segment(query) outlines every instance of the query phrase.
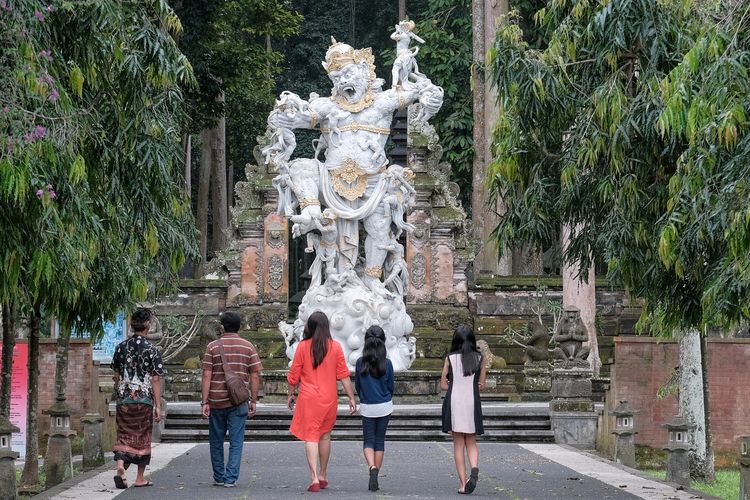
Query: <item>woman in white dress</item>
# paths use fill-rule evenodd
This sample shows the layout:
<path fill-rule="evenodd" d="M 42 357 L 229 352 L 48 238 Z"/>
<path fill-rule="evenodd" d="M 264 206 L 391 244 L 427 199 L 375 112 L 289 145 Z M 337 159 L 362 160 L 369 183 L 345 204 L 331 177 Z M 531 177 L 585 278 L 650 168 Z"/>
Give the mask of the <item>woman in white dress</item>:
<path fill-rule="evenodd" d="M 460 325 L 454 332 L 448 356 L 446 357 L 441 377 L 441 388 L 447 391 L 443 402 L 442 421 L 442 432 L 451 433 L 453 438 L 455 463 L 460 482 L 458 494 L 470 494 L 475 490 L 478 479 L 478 449 L 476 441 L 476 434 L 483 434 L 483 429 L 480 390 L 484 388 L 486 376 L 486 368 L 483 362 L 483 357 L 477 349 L 475 335 L 468 325 Z M 471 470 L 468 481 L 466 475 L 465 456 L 467 454 Z"/>

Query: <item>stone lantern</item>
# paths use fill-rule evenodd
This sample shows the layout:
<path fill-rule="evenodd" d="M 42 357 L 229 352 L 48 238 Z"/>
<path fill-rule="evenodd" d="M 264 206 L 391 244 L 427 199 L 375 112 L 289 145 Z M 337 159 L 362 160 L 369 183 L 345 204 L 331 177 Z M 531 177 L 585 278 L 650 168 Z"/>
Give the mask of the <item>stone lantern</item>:
<path fill-rule="evenodd" d="M 42 413 L 50 416 L 50 429 L 48 433 L 48 442 L 44 465 L 46 480 L 45 486 L 47 489 L 63 482 L 71 478 L 73 469 L 72 464 L 72 454 L 70 437 L 77 434 L 70 428 L 70 409 L 66 403 L 63 395 L 59 394 L 54 405 Z"/>
<path fill-rule="evenodd" d="M 13 451 L 11 447 L 11 435 L 15 432 L 19 432 L 19 429 L 12 424 L 6 416 L 0 414 L 0 498 L 3 500 L 17 500 L 15 459 L 19 457 L 19 453 Z"/>
<path fill-rule="evenodd" d="M 674 482 L 686 487 L 690 486 L 689 452 L 692 447 L 690 432 L 696 426 L 691 424 L 681 415 L 676 415 L 670 421 L 663 425 L 668 431 L 668 441 L 664 448 L 668 452 L 667 471 L 666 481 Z"/>
<path fill-rule="evenodd" d="M 634 436 L 636 433 L 634 430 L 634 409 L 628 405 L 627 401 L 622 400 L 613 412 L 615 419 L 615 429 L 612 433 L 616 435 L 614 461 L 629 467 L 636 467 L 635 455 Z"/>
<path fill-rule="evenodd" d="M 739 496 L 740 500 L 750 500 L 750 436 L 742 436 L 740 439 L 740 455 L 739 459 L 740 469 L 740 494 Z"/>

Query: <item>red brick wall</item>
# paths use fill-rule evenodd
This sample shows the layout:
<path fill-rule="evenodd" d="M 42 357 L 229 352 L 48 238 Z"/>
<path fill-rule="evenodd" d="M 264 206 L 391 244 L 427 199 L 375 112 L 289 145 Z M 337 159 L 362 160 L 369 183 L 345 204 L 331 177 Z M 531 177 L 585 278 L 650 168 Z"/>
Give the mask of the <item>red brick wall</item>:
<path fill-rule="evenodd" d="M 658 401 L 655 394 L 667 381 L 678 362 L 677 342 L 659 340 L 647 337 L 621 336 L 615 339 L 615 364 L 612 370 L 611 387 L 608 403 L 612 408 L 619 400 L 626 399 L 635 410 L 636 443 L 659 448 L 665 444 L 666 431 L 660 426 L 677 413 L 677 397 L 672 395 Z M 707 345 L 711 436 L 715 451 L 733 452 L 737 450 L 739 436 L 750 435 L 750 376 L 750 339 L 709 339 Z"/>
<path fill-rule="evenodd" d="M 67 384 L 66 401 L 73 411 L 71 418 L 71 427 L 75 430 L 82 430 L 80 418 L 84 414 L 92 410 L 93 406 L 91 390 L 91 381 L 94 373 L 91 344 L 87 339 L 70 339 L 69 362 Z M 40 358 L 39 395 L 38 400 L 40 413 L 39 420 L 40 433 L 44 434 L 49 428 L 49 417 L 41 413 L 52 405 L 56 396 L 54 384 L 57 346 L 55 339 L 40 339 Z"/>

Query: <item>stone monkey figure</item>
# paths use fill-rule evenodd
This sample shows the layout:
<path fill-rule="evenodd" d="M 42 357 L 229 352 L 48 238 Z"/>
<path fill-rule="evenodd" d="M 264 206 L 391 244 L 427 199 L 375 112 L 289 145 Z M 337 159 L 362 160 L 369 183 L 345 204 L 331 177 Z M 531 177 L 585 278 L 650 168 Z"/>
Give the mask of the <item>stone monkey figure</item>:
<path fill-rule="evenodd" d="M 548 332 L 546 327 L 540 323 L 536 321 L 528 323 L 528 328 L 531 333 L 531 337 L 526 342 L 525 350 L 526 358 L 526 364 L 530 364 L 534 362 L 543 361 L 548 361 L 551 356 L 549 348 L 551 337 Z"/>
<path fill-rule="evenodd" d="M 557 343 L 557 347 L 553 350 L 554 358 L 569 361 L 576 361 L 588 364 L 587 359 L 589 352 L 589 348 L 582 345 L 589 340 L 587 330 L 580 317 L 580 310 L 574 307 L 565 308 L 565 315 L 564 320 L 560 322 L 552 338 Z"/>
<path fill-rule="evenodd" d="M 422 79 L 426 76 L 419 72 L 415 57 L 419 51 L 419 47 L 410 50 L 410 43 L 412 39 L 420 43 L 426 42 L 411 31 L 416 27 L 414 21 L 402 21 L 395 26 L 395 31 L 391 34 L 390 38 L 395 41 L 397 46 L 396 50 L 397 56 L 394 62 L 392 70 L 392 88 L 402 87 L 405 88 L 413 84 L 408 78 L 412 75 Z"/>

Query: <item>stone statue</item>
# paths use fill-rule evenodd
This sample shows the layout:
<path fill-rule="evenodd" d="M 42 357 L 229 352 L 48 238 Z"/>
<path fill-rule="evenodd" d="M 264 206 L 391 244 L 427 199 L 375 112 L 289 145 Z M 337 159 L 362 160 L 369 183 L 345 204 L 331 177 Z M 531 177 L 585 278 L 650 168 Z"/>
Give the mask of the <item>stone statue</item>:
<path fill-rule="evenodd" d="M 443 91 L 418 70 L 414 57 L 418 51 L 409 49 L 410 40 L 424 42 L 413 33 L 413 23 L 401 22 L 392 37 L 397 42 L 398 60 L 394 68 L 392 88 L 383 90 L 383 79 L 376 78 L 372 49 L 357 50 L 333 39 L 322 64 L 333 84 L 330 98 L 311 93 L 308 102 L 290 92 L 283 92 L 268 118 L 271 144 L 262 151 L 269 170 L 278 172 L 273 181 L 279 195 L 278 213 L 291 218 L 293 238 L 307 235 L 307 250 L 317 255 L 310 270 L 311 284 L 299 308 L 299 318 L 303 323 L 312 312 L 319 310 L 329 315 L 332 336 L 341 343 L 351 369 L 361 354 L 365 330 L 375 323 L 386 331 L 388 355 L 397 369 L 408 369 L 416 354 L 415 343 L 408 337 L 414 326 L 405 310 L 403 299 L 409 281 L 403 246 L 397 242 L 403 232 L 411 232 L 415 228 L 405 221 L 405 215 L 415 193 L 412 183 L 414 175 L 408 168 L 388 164 L 385 149 L 394 112 L 417 103 L 424 123 L 442 107 Z M 293 130 L 301 127 L 321 132 L 315 143 L 315 158 L 290 160 L 296 143 Z M 364 261 L 360 262 L 360 231 L 364 228 Z"/>
<path fill-rule="evenodd" d="M 565 315 L 562 321 L 558 325 L 552 339 L 557 345 L 553 352 L 555 358 L 563 361 L 564 368 L 581 367 L 587 368 L 589 365 L 587 358 L 590 349 L 582 344 L 588 341 L 588 335 L 587 330 L 580 317 L 580 312 L 578 308 L 568 306 L 565 310 Z"/>
<path fill-rule="evenodd" d="M 416 25 L 413 21 L 403 21 L 395 26 L 395 31 L 389 37 L 397 42 L 397 46 L 396 51 L 397 55 L 392 70 L 392 88 L 401 87 L 405 88 L 413 85 L 409 78 L 413 75 L 416 80 L 424 79 L 425 75 L 419 72 L 415 57 L 419 51 L 419 47 L 415 47 L 412 51 L 409 47 L 412 39 L 420 43 L 425 43 L 424 40 L 417 36 L 412 31 Z"/>
<path fill-rule="evenodd" d="M 550 354 L 549 345 L 551 338 L 545 326 L 537 321 L 528 323 L 528 329 L 531 334 L 524 348 L 526 356 L 526 360 L 525 364 L 532 364 L 538 362 L 545 362 L 550 360 Z"/>
<path fill-rule="evenodd" d="M 503 369 L 507 367 L 507 364 L 504 358 L 500 356 L 496 356 L 491 350 L 487 341 L 482 339 L 476 342 L 477 348 L 483 357 L 483 361 L 487 369 Z"/>

